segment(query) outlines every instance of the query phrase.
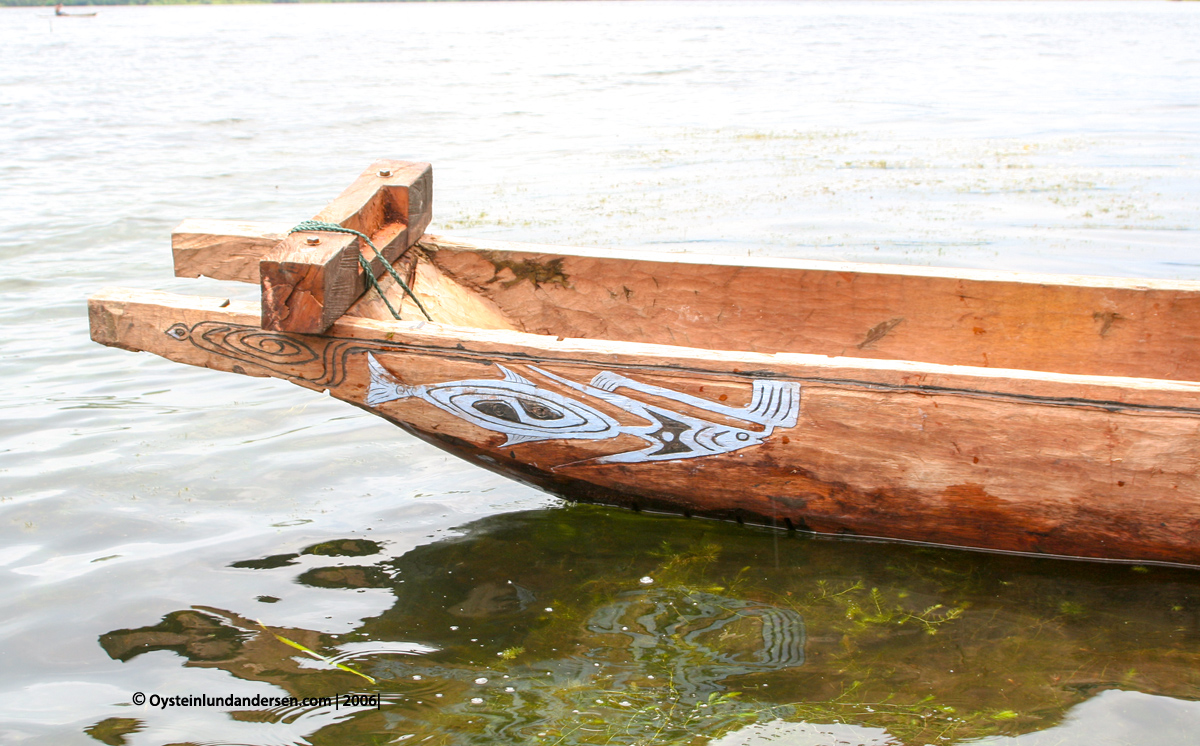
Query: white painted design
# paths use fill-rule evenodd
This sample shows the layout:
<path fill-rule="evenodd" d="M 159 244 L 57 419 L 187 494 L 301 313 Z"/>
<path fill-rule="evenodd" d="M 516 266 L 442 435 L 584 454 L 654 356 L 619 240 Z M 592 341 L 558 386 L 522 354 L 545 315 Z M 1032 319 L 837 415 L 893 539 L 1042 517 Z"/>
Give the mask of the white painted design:
<path fill-rule="evenodd" d="M 502 380 L 470 380 L 413 386 L 404 385 L 388 372 L 371 353 L 367 354 L 371 380 L 365 403 L 373 407 L 395 400 L 418 398 L 470 423 L 508 436 L 505 446 L 525 442 L 558 439 L 610 439 L 626 433 L 645 440 L 647 447 L 575 463 L 634 463 L 677 460 L 725 453 L 760 444 L 778 427 L 794 427 L 798 420 L 800 393 L 799 383 L 754 379 L 752 401 L 747 407 L 733 407 L 634 380 L 612 372 L 598 373 L 589 384 L 581 384 L 530 365 L 530 370 L 571 389 L 607 403 L 646 421 L 647 425 L 625 425 L 589 405 L 541 387 L 499 364 Z M 616 393 L 622 388 L 762 427 L 754 430 L 714 422 Z"/>
<path fill-rule="evenodd" d="M 365 400 L 368 405 L 374 407 L 390 401 L 412 398 L 419 398 L 448 413 L 489 430 L 507 435 L 505 446 L 526 442 L 557 439 L 607 439 L 619 435 L 621 426 L 615 419 L 585 404 L 543 389 L 503 366 L 497 365 L 503 375 L 503 380 L 469 380 L 414 386 L 408 386 L 395 379 L 372 354 L 367 353 L 371 383 Z"/>
<path fill-rule="evenodd" d="M 649 444 L 646 448 L 597 458 L 594 463 L 630 463 L 673 460 L 725 453 L 760 444 L 779 426 L 792 427 L 797 423 L 799 407 L 799 384 L 790 382 L 755 380 L 751 406 L 743 408 L 732 407 L 667 389 L 641 383 L 615 373 L 603 372 L 594 377 L 590 385 L 583 385 L 531 366 L 531 370 L 582 393 L 605 401 L 647 421 L 647 426 L 621 426 L 621 432 L 642 438 Z M 762 426 L 763 430 L 752 430 L 716 423 L 636 400 L 615 392 L 622 388 L 636 391 Z"/>

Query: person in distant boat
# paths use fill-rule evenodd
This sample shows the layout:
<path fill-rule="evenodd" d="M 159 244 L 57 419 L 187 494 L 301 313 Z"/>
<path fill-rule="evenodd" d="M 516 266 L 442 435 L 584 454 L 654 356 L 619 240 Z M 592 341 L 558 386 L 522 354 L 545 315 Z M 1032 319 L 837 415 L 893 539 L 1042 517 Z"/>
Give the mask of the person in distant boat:
<path fill-rule="evenodd" d="M 55 15 L 60 16 L 67 15 L 62 11 L 63 5 L 60 3 L 55 6 Z"/>

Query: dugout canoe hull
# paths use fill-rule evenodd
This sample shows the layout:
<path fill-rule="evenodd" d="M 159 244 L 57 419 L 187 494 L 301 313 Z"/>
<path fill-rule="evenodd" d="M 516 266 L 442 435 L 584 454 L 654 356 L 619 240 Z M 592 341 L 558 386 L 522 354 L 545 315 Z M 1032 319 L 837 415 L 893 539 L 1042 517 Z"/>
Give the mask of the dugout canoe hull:
<path fill-rule="evenodd" d="M 1200 384 L 1193 382 L 1195 330 L 1178 328 L 1200 297 L 1200 288 L 1182 284 L 981 277 L 980 273 L 801 263 L 733 267 L 729 263 L 505 245 L 427 238 L 407 257 L 409 278 L 439 323 L 379 320 L 367 297 L 320 335 L 264 330 L 258 305 L 149 292 L 106 291 L 89 300 L 92 334 L 97 342 L 216 370 L 281 378 L 359 406 L 466 460 L 565 498 L 832 534 L 1105 560 L 1200 565 Z M 1143 347 L 1115 357 L 1066 339 L 1056 362 L 1026 339 L 994 345 L 995 358 L 1065 371 L 962 365 L 975 352 L 952 349 L 955 337 L 980 345 L 974 318 L 921 328 L 921 309 L 970 301 L 992 304 L 988 324 L 1033 327 L 1038 314 L 1022 311 L 1028 293 L 1063 305 L 1082 294 L 1086 299 L 1062 324 L 1088 328 L 1087 344 L 1101 349 L 1154 309 L 1170 316 L 1142 336 L 1180 348 L 1170 369 L 1183 378 L 1127 375 L 1149 371 L 1160 351 Z M 856 284 L 872 299 L 862 314 L 844 298 L 827 324 L 802 323 Z M 801 351 L 763 351 L 780 336 L 780 321 L 762 316 L 787 312 Z M 711 343 L 729 309 L 728 349 L 662 343 L 664 334 Z M 782 311 L 754 273 L 765 267 L 794 302 Z M 1105 361 L 1102 375 L 1081 372 L 1088 355 Z M 933 341 L 923 355 L 911 354 L 922 338 Z M 724 286 L 702 284 L 703 277 L 724 278 Z M 894 308 L 874 308 L 892 292 Z M 760 310 L 748 312 L 756 286 Z M 674 266 L 682 284 L 663 273 Z M 681 311 L 681 296 L 697 299 Z"/>

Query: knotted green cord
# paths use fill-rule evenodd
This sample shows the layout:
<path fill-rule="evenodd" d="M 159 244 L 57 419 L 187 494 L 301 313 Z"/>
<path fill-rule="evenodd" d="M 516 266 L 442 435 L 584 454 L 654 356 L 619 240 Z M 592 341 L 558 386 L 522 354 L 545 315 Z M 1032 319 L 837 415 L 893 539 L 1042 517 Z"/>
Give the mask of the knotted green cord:
<path fill-rule="evenodd" d="M 358 231 L 344 227 L 338 224 L 312 220 L 307 220 L 292 228 L 289 233 L 310 231 L 321 232 L 333 232 L 354 235 L 362 239 L 372 250 L 385 268 L 408 296 L 412 298 L 427 320 L 433 321 L 431 316 L 417 296 L 373 243 L 368 236 Z M 376 279 L 369 262 L 360 252 L 358 256 L 359 262 L 364 271 L 368 284 L 375 290 L 395 319 L 401 319 L 399 312 L 391 305 Z"/>

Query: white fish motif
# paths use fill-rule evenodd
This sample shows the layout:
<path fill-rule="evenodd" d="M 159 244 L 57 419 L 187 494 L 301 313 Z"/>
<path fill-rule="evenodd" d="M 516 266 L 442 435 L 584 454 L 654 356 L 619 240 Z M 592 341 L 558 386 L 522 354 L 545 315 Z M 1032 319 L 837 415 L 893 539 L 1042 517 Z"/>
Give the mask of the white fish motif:
<path fill-rule="evenodd" d="M 365 402 L 372 407 L 391 401 L 412 398 L 419 398 L 448 413 L 489 430 L 507 435 L 506 446 L 527 442 L 556 439 L 607 439 L 619 435 L 621 426 L 615 419 L 587 405 L 540 388 L 518 374 L 498 364 L 503 380 L 467 380 L 425 385 L 407 386 L 390 374 L 371 353 L 367 353 L 371 381 Z"/>
<path fill-rule="evenodd" d="M 760 444 L 779 426 L 794 427 L 798 420 L 800 385 L 793 382 L 755 380 L 751 406 L 744 408 L 731 407 L 667 389 L 638 382 L 615 373 L 605 372 L 595 375 L 591 385 L 583 385 L 531 366 L 532 370 L 573 389 L 608 402 L 651 423 L 645 427 L 621 426 L 621 432 L 639 437 L 651 444 L 642 450 L 620 453 L 589 460 L 595 463 L 632 463 L 683 459 L 724 453 Z M 626 388 L 687 404 L 711 412 L 762 425 L 764 429 L 756 431 L 712 422 L 646 403 L 615 393 L 617 388 Z"/>
<path fill-rule="evenodd" d="M 587 386 L 531 366 L 536 373 L 588 396 L 594 397 L 647 421 L 646 426 L 624 425 L 593 407 L 540 387 L 501 365 L 503 380 L 469 380 L 414 386 L 402 384 L 369 353 L 370 384 L 365 403 L 373 407 L 390 401 L 418 398 L 470 423 L 509 436 L 504 445 L 554 439 L 609 439 L 625 433 L 647 441 L 647 448 L 586 460 L 591 463 L 634 463 L 685 459 L 725 453 L 762 443 L 778 427 L 794 427 L 798 421 L 800 385 L 794 382 L 754 380 L 752 401 L 748 407 L 732 407 L 667 389 L 642 383 L 608 371 L 597 374 Z M 642 402 L 615 392 L 622 387 L 763 427 L 759 431 L 714 422 Z"/>

